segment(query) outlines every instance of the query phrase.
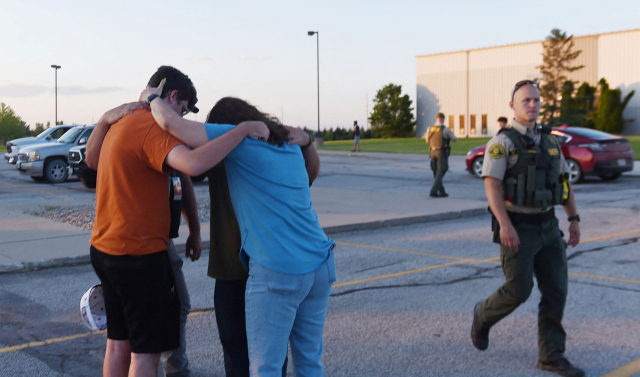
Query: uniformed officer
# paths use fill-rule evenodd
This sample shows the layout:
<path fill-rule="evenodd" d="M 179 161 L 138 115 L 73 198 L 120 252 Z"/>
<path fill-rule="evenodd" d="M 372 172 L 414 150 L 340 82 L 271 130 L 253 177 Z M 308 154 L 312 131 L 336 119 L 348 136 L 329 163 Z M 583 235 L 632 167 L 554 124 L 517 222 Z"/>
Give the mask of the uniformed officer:
<path fill-rule="evenodd" d="M 444 126 L 445 115 L 442 113 L 438 113 L 436 119 L 436 123 L 428 129 L 426 136 L 426 143 L 430 145 L 431 166 L 434 176 L 434 181 L 430 193 L 430 197 L 447 197 L 448 195 L 445 191 L 442 181 L 445 174 L 448 169 L 448 159 L 450 152 L 450 141 L 456 142 L 457 138 L 453 133 L 450 128 Z"/>
<path fill-rule="evenodd" d="M 573 366 L 564 356 L 566 335 L 561 323 L 567 295 L 568 277 L 566 249 L 567 245 L 576 246 L 580 241 L 579 218 L 571 185 L 568 181 L 569 168 L 565 161 L 557 140 L 550 132 L 550 128 L 535 124 L 541 108 L 539 86 L 535 81 L 525 80 L 517 83 L 512 92 L 511 108 L 515 113 L 510 127 L 501 130 L 487 145 L 482 175 L 489 204 L 493 217 L 494 242 L 500 243 L 501 260 L 506 282 L 487 299 L 475 305 L 471 335 L 474 346 L 480 350 L 487 350 L 489 329 L 527 300 L 533 288 L 533 278 L 535 274 L 541 294 L 538 319 L 539 339 L 539 369 L 552 371 L 562 376 L 584 376 L 584 371 Z M 558 204 L 562 204 L 569 221 L 569 240 L 565 243 L 553 207 Z"/>

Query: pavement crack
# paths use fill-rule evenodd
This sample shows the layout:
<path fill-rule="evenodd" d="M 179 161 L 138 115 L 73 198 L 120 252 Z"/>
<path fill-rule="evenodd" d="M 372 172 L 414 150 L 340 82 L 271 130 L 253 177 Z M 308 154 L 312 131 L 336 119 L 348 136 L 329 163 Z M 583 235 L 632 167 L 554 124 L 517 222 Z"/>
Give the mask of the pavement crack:
<path fill-rule="evenodd" d="M 378 266 L 376 266 L 372 267 L 356 271 L 354 272 L 357 273 L 358 273 L 372 270 L 395 265 L 405 262 L 403 260 L 392 263 Z"/>
<path fill-rule="evenodd" d="M 584 254 L 589 253 L 596 252 L 612 248 L 629 245 L 629 244 L 638 243 L 640 237 L 633 237 L 635 238 L 624 239 L 615 244 L 601 246 L 585 250 L 578 251 L 574 253 L 567 257 L 567 261 L 573 259 L 583 255 Z"/>
<path fill-rule="evenodd" d="M 496 277 L 483 275 L 483 273 L 501 268 L 501 266 L 494 266 L 496 267 L 479 268 L 472 274 L 461 278 L 438 282 L 428 283 L 419 283 L 397 284 L 357 288 L 345 290 L 340 292 L 331 294 L 332 297 L 336 297 L 346 295 L 357 292 L 369 290 L 389 289 L 413 287 L 434 286 L 440 286 L 449 285 L 461 282 L 483 279 L 493 279 Z"/>

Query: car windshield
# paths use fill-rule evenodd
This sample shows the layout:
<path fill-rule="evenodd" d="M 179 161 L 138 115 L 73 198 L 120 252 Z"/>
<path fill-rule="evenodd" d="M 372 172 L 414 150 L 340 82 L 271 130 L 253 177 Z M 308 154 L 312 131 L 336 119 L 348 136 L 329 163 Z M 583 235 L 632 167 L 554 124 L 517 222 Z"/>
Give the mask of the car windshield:
<path fill-rule="evenodd" d="M 617 136 L 613 135 L 603 132 L 591 129 L 574 127 L 569 127 L 565 129 L 570 132 L 578 135 L 583 137 L 590 138 L 596 140 L 603 140 L 617 138 Z"/>
<path fill-rule="evenodd" d="M 78 136 L 82 133 L 83 129 L 84 128 L 72 128 L 60 137 L 57 141 L 58 143 L 62 143 L 69 144 L 74 143 Z"/>
<path fill-rule="evenodd" d="M 47 137 L 49 133 L 49 131 L 51 130 L 47 129 L 36 136 L 36 139 L 43 139 Z"/>

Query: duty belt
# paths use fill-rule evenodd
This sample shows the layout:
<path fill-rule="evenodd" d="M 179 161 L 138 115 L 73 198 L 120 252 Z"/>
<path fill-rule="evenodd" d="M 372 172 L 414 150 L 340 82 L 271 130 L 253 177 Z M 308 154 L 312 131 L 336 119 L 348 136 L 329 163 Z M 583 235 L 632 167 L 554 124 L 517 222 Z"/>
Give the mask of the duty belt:
<path fill-rule="evenodd" d="M 506 211 L 513 225 L 520 224 L 533 224 L 531 225 L 541 224 L 549 221 L 555 218 L 555 210 L 552 206 L 552 209 L 546 212 L 542 213 L 526 214 Z"/>

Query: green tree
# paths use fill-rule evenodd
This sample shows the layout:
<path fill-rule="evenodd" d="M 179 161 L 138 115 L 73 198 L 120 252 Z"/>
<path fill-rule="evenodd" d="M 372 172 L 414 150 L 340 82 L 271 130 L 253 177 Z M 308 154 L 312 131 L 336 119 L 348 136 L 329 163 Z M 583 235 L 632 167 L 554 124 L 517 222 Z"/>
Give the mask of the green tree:
<path fill-rule="evenodd" d="M 597 105 L 594 121 L 596 129 L 606 132 L 618 134 L 623 132 L 624 128 L 624 123 L 623 114 L 624 110 L 635 93 L 633 90 L 622 100 L 622 94 L 620 89 L 610 89 L 608 84 L 604 78 L 599 81 L 600 90 L 600 94 Z"/>
<path fill-rule="evenodd" d="M 29 134 L 29 130 L 24 121 L 18 116 L 15 113 L 11 108 L 4 103 L 0 103 L 0 141 L 4 144 L 10 140 L 30 135 Z"/>
<path fill-rule="evenodd" d="M 558 29 L 553 29 L 550 34 L 543 43 L 543 64 L 537 67 L 542 75 L 542 78 L 537 79 L 541 84 L 541 95 L 543 102 L 542 110 L 541 114 L 543 118 L 542 122 L 551 126 L 558 126 L 561 122 L 555 118 L 559 115 L 562 88 L 565 82 L 569 80 L 566 74 L 575 71 L 584 67 L 583 65 L 577 66 L 573 65 L 573 61 L 581 54 L 582 50 L 573 51 L 574 46 L 573 37 Z"/>
<path fill-rule="evenodd" d="M 43 132 L 47 129 L 50 128 L 50 122 L 47 122 L 46 126 L 45 126 L 41 123 L 36 123 L 35 129 L 31 130 L 31 134 L 32 136 L 36 136 Z"/>
<path fill-rule="evenodd" d="M 410 135 L 416 122 L 415 122 L 413 114 L 412 102 L 407 95 L 401 96 L 401 85 L 388 84 L 378 91 L 374 99 L 374 108 L 369 119 L 374 132 L 384 137 L 397 137 Z"/>
<path fill-rule="evenodd" d="M 593 119 L 595 109 L 594 105 L 595 101 L 595 95 L 597 88 L 591 86 L 586 82 L 582 84 L 574 95 L 574 83 L 571 81 L 566 81 L 563 85 L 559 110 L 560 116 L 555 119 L 556 125 L 568 124 L 568 125 L 581 127 L 594 128 Z"/>

